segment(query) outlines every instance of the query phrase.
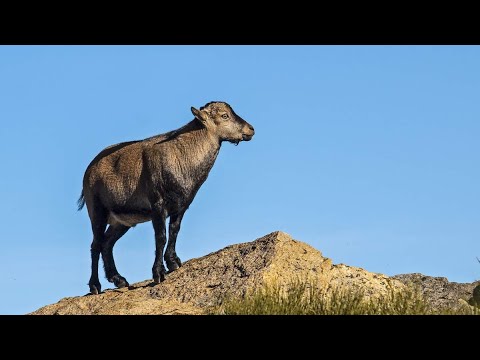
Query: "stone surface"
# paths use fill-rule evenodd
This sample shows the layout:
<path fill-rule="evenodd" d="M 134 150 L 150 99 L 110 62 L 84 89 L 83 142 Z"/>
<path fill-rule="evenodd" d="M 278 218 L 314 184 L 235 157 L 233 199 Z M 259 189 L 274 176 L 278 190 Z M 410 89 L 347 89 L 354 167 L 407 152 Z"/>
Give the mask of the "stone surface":
<path fill-rule="evenodd" d="M 57 303 L 40 308 L 31 314 L 203 314 L 208 307 L 221 304 L 223 298 L 232 296 L 240 297 L 269 283 L 288 284 L 296 279 L 303 280 L 307 279 L 328 287 L 345 286 L 354 289 L 360 289 L 369 296 L 378 296 L 387 292 L 389 288 L 402 291 L 405 287 L 404 283 L 411 279 L 417 281 L 416 274 L 406 275 L 390 278 L 385 275 L 369 272 L 363 269 L 340 264 L 334 265 L 331 260 L 322 256 L 321 252 L 305 243 L 292 239 L 288 234 L 277 231 L 251 242 L 232 245 L 203 257 L 189 260 L 179 269 L 168 275 L 162 284 L 153 285 L 150 280 L 134 284 L 129 288 L 108 290 L 98 295 L 89 295 L 62 299 Z M 472 293 L 473 287 L 462 287 L 460 283 L 453 286 L 458 292 L 433 294 L 439 287 L 437 282 L 423 281 L 425 295 L 443 305 L 455 303 L 456 295 L 464 297 Z M 441 280 L 442 289 L 450 288 L 449 282 Z M 441 299 L 445 297 L 451 300 L 447 302 Z"/>
<path fill-rule="evenodd" d="M 414 273 L 410 274 L 402 274 L 391 277 L 401 281 L 405 284 L 412 284 L 419 287 L 425 299 L 431 303 L 434 308 L 452 308 L 456 309 L 468 302 L 469 304 L 474 305 L 473 298 L 474 289 L 480 285 L 480 281 L 469 283 L 463 283 L 449 282 L 447 278 L 443 277 L 436 277 L 428 276 L 418 273 Z"/>

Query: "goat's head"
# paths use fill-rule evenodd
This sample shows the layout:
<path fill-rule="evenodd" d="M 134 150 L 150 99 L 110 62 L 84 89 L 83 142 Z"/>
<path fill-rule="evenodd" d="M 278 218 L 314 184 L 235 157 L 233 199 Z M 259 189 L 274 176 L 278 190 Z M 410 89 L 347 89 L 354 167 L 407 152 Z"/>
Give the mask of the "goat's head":
<path fill-rule="evenodd" d="M 255 132 L 253 127 L 234 112 L 230 105 L 224 102 L 210 102 L 198 110 L 192 106 L 191 110 L 196 119 L 200 121 L 207 129 L 215 134 L 222 141 L 228 141 L 237 144 L 241 141 L 247 141 L 251 140 Z"/>

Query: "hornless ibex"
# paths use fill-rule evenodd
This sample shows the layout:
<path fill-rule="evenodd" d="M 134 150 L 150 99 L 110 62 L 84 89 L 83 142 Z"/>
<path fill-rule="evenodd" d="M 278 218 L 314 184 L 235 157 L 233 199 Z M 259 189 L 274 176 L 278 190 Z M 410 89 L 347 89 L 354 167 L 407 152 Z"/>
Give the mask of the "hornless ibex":
<path fill-rule="evenodd" d="M 166 229 L 166 219 L 170 216 L 168 242 L 164 257 L 169 271 L 173 271 L 182 265 L 176 253 L 175 246 L 183 215 L 193 200 L 198 190 L 206 179 L 216 159 L 223 140 L 237 144 L 241 141 L 250 141 L 254 134 L 254 128 L 235 113 L 226 102 L 210 102 L 198 110 L 192 107 L 191 111 L 196 118 L 177 130 L 138 141 L 125 142 L 108 147 L 98 154 L 88 166 L 84 176 L 82 193 L 78 201 L 79 211 L 86 203 L 94 237 L 91 248 L 92 271 L 89 285 L 92 295 L 102 292 L 98 276 L 98 262 L 101 253 L 104 264 L 106 278 L 118 287 L 124 287 L 129 285 L 126 279 L 117 272 L 113 256 L 113 248 L 117 240 L 138 223 L 152 221 L 155 233 L 156 255 L 152 271 L 154 283 L 164 281 L 166 272 L 163 262 L 164 247 L 167 242 Z"/>

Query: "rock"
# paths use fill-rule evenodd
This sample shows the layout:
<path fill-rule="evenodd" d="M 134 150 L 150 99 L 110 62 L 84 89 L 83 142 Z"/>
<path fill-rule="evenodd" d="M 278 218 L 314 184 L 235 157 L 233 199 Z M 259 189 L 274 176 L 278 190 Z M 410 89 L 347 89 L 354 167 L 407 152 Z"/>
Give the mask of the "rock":
<path fill-rule="evenodd" d="M 475 306 L 480 308 L 480 284 L 473 289 L 473 293 L 471 298 L 468 301 L 471 306 Z"/>
<path fill-rule="evenodd" d="M 55 304 L 45 306 L 31 313 L 39 315 L 46 314 L 202 314 L 210 306 L 219 305 L 225 297 L 234 296 L 240 297 L 269 283 L 287 284 L 296 279 L 309 279 L 327 287 L 346 286 L 352 288 L 360 289 L 368 295 L 375 296 L 386 294 L 389 288 L 402 289 L 406 286 L 398 279 L 393 279 L 381 274 L 372 273 L 362 269 L 341 264 L 335 266 L 331 260 L 322 256 L 321 252 L 302 242 L 292 239 L 288 234 L 276 231 L 252 242 L 232 245 L 203 257 L 189 260 L 179 269 L 168 275 L 165 281 L 153 287 L 150 280 L 134 284 L 129 288 L 108 290 L 101 294 L 67 298 L 61 300 Z"/>
<path fill-rule="evenodd" d="M 447 278 L 443 277 L 434 277 L 428 276 L 418 273 L 413 273 L 411 274 L 404 274 L 393 276 L 393 279 L 399 280 L 405 284 L 412 284 L 420 289 L 425 299 L 435 308 L 446 308 L 457 309 L 467 304 L 474 305 L 474 288 L 479 293 L 477 296 L 480 301 L 480 281 L 469 283 L 463 283 L 449 282 Z"/>

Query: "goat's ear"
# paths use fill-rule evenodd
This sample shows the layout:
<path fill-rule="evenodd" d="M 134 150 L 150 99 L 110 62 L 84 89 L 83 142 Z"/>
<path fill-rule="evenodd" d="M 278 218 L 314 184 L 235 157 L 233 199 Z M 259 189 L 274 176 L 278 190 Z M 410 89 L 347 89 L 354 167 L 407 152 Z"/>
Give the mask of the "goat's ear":
<path fill-rule="evenodd" d="M 191 107 L 192 114 L 196 117 L 194 118 L 196 118 L 203 123 L 206 123 L 207 119 L 205 115 L 206 115 L 204 111 L 199 110 L 194 107 Z"/>

